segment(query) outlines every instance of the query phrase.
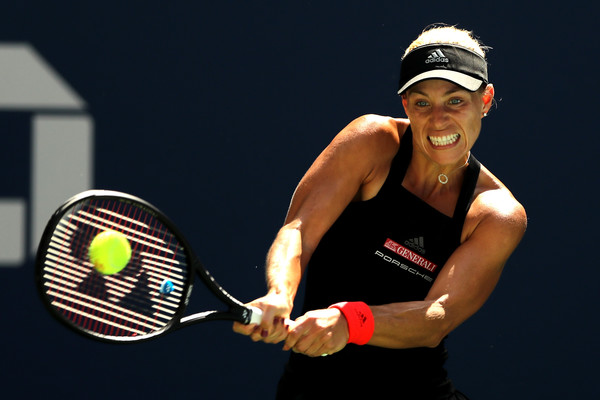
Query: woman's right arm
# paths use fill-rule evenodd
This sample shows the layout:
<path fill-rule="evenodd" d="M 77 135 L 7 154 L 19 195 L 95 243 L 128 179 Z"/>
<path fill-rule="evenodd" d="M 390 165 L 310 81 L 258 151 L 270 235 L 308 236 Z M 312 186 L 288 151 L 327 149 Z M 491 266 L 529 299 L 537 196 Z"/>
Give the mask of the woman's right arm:
<path fill-rule="evenodd" d="M 404 121 L 378 116 L 364 116 L 355 120 L 340 132 L 316 160 L 299 183 L 293 196 L 284 225 L 279 231 L 268 253 L 266 265 L 266 274 L 268 291 L 266 295 L 250 303 L 263 310 L 263 319 L 259 328 L 234 324 L 234 331 L 248 335 L 254 340 L 274 343 L 284 340 L 287 334 L 286 328 L 281 322 L 290 316 L 297 290 L 309 260 L 322 237 L 351 201 L 373 197 L 386 179 L 391 161 L 396 153 L 399 145 L 399 132 L 403 133 L 407 125 Z"/>

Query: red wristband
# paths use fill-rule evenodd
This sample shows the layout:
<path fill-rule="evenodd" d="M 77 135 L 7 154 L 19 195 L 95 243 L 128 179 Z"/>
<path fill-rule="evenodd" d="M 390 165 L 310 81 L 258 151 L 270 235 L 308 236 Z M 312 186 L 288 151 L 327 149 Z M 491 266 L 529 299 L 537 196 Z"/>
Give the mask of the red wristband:
<path fill-rule="evenodd" d="M 348 343 L 352 343 L 362 345 L 368 343 L 372 336 L 374 331 L 374 317 L 368 305 L 363 302 L 342 302 L 331 305 L 329 308 L 336 308 L 340 310 L 347 320 L 349 333 L 349 338 Z"/>

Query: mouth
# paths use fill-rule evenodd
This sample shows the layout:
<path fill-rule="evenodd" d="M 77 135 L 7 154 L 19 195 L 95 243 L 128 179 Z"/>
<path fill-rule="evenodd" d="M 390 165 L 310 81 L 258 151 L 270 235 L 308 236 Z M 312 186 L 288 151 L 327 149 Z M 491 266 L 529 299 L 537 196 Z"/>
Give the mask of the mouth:
<path fill-rule="evenodd" d="M 436 147 L 444 147 L 452 145 L 458 141 L 460 137 L 460 134 L 456 133 L 454 134 L 442 136 L 428 136 L 428 140 Z"/>

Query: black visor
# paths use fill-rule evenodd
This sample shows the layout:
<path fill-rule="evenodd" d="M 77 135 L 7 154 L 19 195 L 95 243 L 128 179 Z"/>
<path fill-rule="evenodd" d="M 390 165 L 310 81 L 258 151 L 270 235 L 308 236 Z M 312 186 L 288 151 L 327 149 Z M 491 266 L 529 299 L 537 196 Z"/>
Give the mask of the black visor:
<path fill-rule="evenodd" d="M 418 47 L 407 54 L 403 60 L 401 66 L 400 81 L 398 94 L 403 94 L 410 86 L 427 79 L 443 79 L 454 83 L 470 91 L 477 91 L 483 83 L 488 83 L 487 63 L 483 57 L 468 49 L 457 45 L 441 44 L 432 44 Z"/>

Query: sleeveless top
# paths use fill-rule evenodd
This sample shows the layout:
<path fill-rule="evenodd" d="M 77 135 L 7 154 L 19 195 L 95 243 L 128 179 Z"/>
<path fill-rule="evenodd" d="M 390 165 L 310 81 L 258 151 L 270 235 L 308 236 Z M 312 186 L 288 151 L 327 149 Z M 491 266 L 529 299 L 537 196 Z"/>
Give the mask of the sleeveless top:
<path fill-rule="evenodd" d="M 303 312 L 324 308 L 341 301 L 362 301 L 372 306 L 392 303 L 423 300 L 446 261 L 459 245 L 465 217 L 470 206 L 480 169 L 480 163 L 471 154 L 453 217 L 441 213 L 403 187 L 402 183 L 412 156 L 412 132 L 410 126 L 402 137 L 399 150 L 392 162 L 388 176 L 377 195 L 370 200 L 351 203 L 322 238 L 307 267 Z M 397 391 L 398 397 L 422 395 L 408 398 L 442 398 L 454 390 L 443 366 L 447 357 L 444 342 L 435 348 L 391 349 L 349 344 L 341 351 L 331 356 L 312 358 L 292 353 L 279 386 L 302 385 L 307 393 L 319 393 L 333 381 L 351 379 L 353 383 L 348 395 L 356 395 L 360 387 L 369 387 L 369 397 L 374 386 L 381 391 L 382 398 L 395 398 L 388 395 Z M 331 395 L 336 395 L 339 386 L 335 388 Z"/>

